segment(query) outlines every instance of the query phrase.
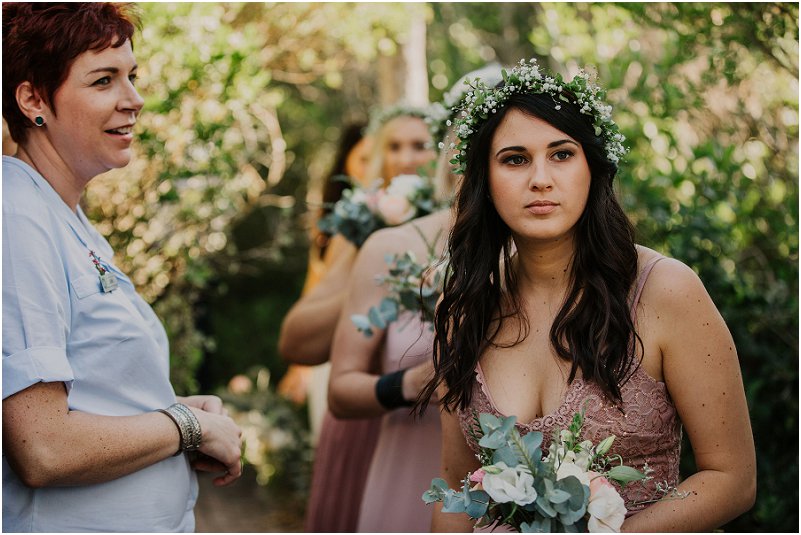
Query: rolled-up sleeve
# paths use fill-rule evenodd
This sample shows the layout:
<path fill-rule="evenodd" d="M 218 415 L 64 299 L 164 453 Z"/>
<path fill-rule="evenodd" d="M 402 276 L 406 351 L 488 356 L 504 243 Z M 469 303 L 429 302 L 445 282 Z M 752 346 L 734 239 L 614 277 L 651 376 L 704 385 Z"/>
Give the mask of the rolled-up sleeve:
<path fill-rule="evenodd" d="M 69 324 L 70 294 L 64 262 L 60 256 L 57 241 L 53 236 L 52 219 L 48 217 L 33 217 L 18 207 L 3 203 L 3 242 L 2 285 L 3 289 L 2 344 L 3 399 L 39 382 L 64 381 L 69 389 L 74 376 L 66 352 Z"/>

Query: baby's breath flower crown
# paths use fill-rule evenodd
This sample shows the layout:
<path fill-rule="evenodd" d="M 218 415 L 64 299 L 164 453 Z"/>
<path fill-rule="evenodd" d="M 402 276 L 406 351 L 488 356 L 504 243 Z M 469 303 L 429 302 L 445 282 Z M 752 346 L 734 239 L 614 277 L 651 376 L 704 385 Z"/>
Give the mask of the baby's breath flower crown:
<path fill-rule="evenodd" d="M 561 102 L 571 102 L 566 90 L 575 95 L 576 100 L 572 102 L 577 105 L 582 113 L 591 117 L 596 135 L 602 138 L 606 151 L 607 159 L 616 164 L 628 150 L 622 145 L 626 138 L 621 134 L 617 125 L 611 118 L 611 106 L 603 101 L 605 91 L 590 81 L 589 75 L 581 70 L 570 82 L 565 82 L 559 73 L 552 77 L 541 70 L 535 59 L 523 60 L 508 72 L 503 71 L 503 85 L 497 88 L 489 87 L 479 79 L 465 81 L 471 88 L 455 109 L 459 111 L 454 122 L 457 143 L 451 145 L 451 149 L 458 149 L 452 162 L 457 172 L 463 174 L 465 170 L 467 153 L 471 138 L 481 124 L 493 113 L 502 108 L 511 95 L 521 93 L 534 94 L 547 93 L 553 97 L 556 111 L 561 109 Z"/>
<path fill-rule="evenodd" d="M 370 119 L 366 133 L 369 135 L 375 135 L 380 129 L 385 124 L 396 117 L 405 116 L 417 117 L 426 121 L 432 112 L 430 106 L 415 106 L 404 103 L 399 103 L 388 107 L 374 109 L 370 114 Z"/>

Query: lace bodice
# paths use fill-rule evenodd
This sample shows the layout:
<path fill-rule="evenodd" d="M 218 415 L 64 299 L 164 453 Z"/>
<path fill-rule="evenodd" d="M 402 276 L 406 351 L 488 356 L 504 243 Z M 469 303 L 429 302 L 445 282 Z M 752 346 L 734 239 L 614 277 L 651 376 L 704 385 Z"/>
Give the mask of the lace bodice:
<path fill-rule="evenodd" d="M 585 414 L 583 437 L 596 443 L 614 433 L 616 437 L 611 453 L 620 454 L 627 465 L 642 470 L 646 463 L 652 470 L 653 479 L 643 484 L 636 482 L 628 485 L 620 492 L 630 513 L 641 510 L 649 504 L 641 502 L 657 498 L 656 483 L 664 483 L 675 487 L 678 483 L 681 440 L 681 424 L 665 384 L 652 378 L 640 367 L 621 388 L 622 403 L 613 403 L 596 383 L 578 378 L 569 385 L 563 403 L 553 412 L 530 422 L 517 422 L 517 428 L 522 435 L 535 430 L 543 433 L 543 447 L 549 446 L 554 430 L 568 428 L 574 414 L 584 408 Z M 470 447 L 478 453 L 478 446 L 470 431 L 474 424 L 474 415 L 485 412 L 498 416 L 505 416 L 496 407 L 479 364 L 476 371 L 470 406 L 465 410 L 458 411 L 461 428 Z M 657 258 L 643 269 L 636 288 L 632 309 L 636 306 L 646 278 Z"/>

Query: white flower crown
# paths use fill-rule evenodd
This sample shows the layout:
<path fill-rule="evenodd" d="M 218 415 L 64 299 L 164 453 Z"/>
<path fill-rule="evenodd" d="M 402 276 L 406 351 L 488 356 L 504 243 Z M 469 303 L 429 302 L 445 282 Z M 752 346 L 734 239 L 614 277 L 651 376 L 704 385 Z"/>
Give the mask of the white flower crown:
<path fill-rule="evenodd" d="M 425 121 L 430 115 L 432 110 L 430 106 L 415 106 L 404 103 L 400 103 L 386 107 L 374 110 L 370 114 L 370 120 L 366 132 L 369 135 L 375 135 L 384 124 L 397 117 L 402 116 L 406 116 L 417 117 Z"/>
<path fill-rule="evenodd" d="M 550 76 L 542 72 L 534 59 L 527 61 L 523 60 L 509 72 L 503 71 L 503 85 L 497 88 L 489 87 L 479 79 L 465 81 L 471 87 L 463 99 L 454 109 L 459 112 L 454 122 L 458 142 L 451 145 L 450 149 L 457 149 L 457 153 L 450 163 L 456 167 L 456 172 L 463 174 L 466 166 L 466 157 L 471 138 L 478 128 L 492 113 L 496 113 L 513 94 L 527 93 L 532 94 L 548 93 L 553 97 L 556 111 L 561 109 L 561 102 L 571 102 L 570 97 L 562 92 L 568 90 L 577 99 L 571 103 L 578 105 L 581 113 L 592 117 L 595 135 L 602 138 L 608 159 L 616 164 L 628 150 L 622 144 L 626 138 L 621 134 L 617 125 L 611 118 L 611 106 L 603 101 L 605 91 L 590 81 L 589 75 L 582 70 L 569 82 L 565 82 L 560 75 Z"/>
<path fill-rule="evenodd" d="M 432 104 L 430 116 L 426 120 L 433 139 L 440 150 L 444 148 L 444 139 L 451 124 L 458 110 L 455 106 L 463 99 L 470 88 L 466 86 L 469 80 L 481 79 L 488 86 L 493 87 L 502 81 L 502 67 L 496 63 L 492 63 L 465 75 L 456 82 L 442 97 L 442 101 Z"/>

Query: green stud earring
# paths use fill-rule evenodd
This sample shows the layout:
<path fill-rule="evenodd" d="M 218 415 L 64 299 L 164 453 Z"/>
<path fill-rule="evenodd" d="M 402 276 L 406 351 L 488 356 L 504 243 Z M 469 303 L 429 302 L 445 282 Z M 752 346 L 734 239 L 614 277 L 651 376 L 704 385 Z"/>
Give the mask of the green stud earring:
<path fill-rule="evenodd" d="M 39 127 L 43 126 L 45 122 L 43 117 L 41 116 L 36 116 L 34 120 L 34 123 Z"/>

